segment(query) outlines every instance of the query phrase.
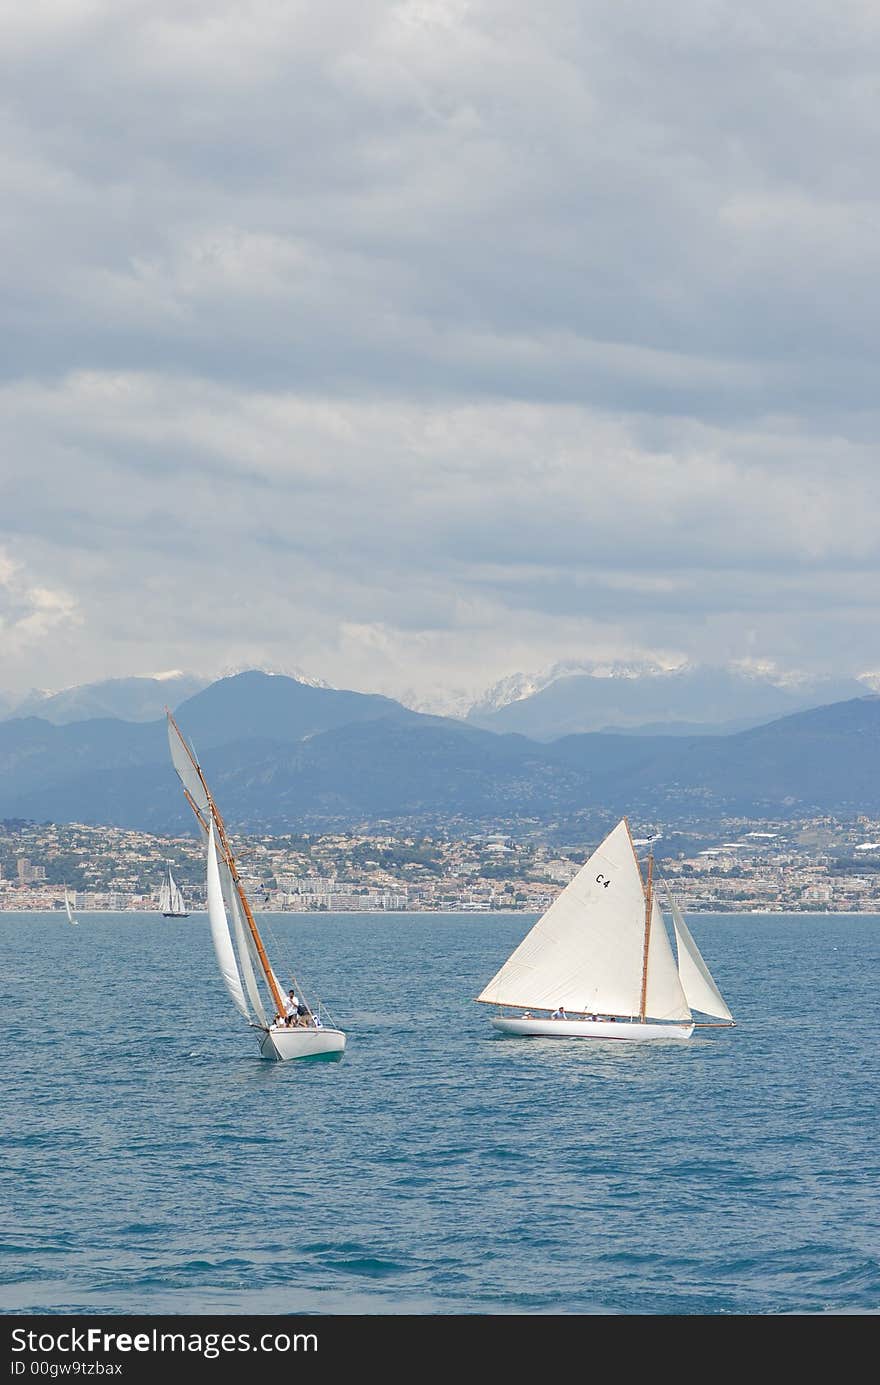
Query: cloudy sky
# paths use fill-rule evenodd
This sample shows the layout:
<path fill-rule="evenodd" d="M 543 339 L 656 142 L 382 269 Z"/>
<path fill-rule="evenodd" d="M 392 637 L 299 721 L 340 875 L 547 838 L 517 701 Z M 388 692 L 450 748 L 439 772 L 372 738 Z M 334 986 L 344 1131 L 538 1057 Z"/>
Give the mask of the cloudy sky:
<path fill-rule="evenodd" d="M 880 668 L 880 491 L 877 336 L 880 319 L 880 9 L 864 0 L 320 0 L 0 0 L 3 369 L 0 381 L 0 689 L 18 691 L 177 668 L 213 676 L 250 665 L 292 671 L 431 704 L 561 660 L 755 661 L 789 669 L 857 673 Z"/>

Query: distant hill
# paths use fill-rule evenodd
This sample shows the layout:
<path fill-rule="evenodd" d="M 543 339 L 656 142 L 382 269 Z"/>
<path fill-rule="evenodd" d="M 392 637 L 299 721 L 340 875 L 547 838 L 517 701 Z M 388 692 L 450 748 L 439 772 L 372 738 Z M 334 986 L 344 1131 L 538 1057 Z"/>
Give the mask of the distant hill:
<path fill-rule="evenodd" d="M 184 702 L 175 714 L 184 734 L 193 743 L 231 829 L 286 832 L 408 819 L 432 820 L 456 830 L 497 821 L 563 822 L 628 813 L 672 824 L 736 815 L 751 817 L 880 813 L 880 696 L 863 697 L 792 715 L 730 736 L 662 736 L 586 733 L 543 742 L 411 712 L 390 699 L 299 684 L 296 680 L 253 672 L 222 680 Z M 170 763 L 164 719 L 140 724 L 102 718 L 57 727 L 37 717 L 0 722 L 0 817 L 116 825 L 160 832 L 192 832 L 192 816 Z"/>
<path fill-rule="evenodd" d="M 517 736 L 500 736 L 451 723 L 390 719 L 350 723 L 296 742 L 255 738 L 203 747 L 195 737 L 198 756 L 228 825 L 236 830 L 276 832 L 317 831 L 375 821 L 416 818 L 451 824 L 580 812 L 591 802 L 591 772 L 554 761 L 542 745 Z M 158 832 L 191 832 L 193 819 L 169 762 L 164 723 L 139 728 L 144 734 L 135 744 L 111 738 L 99 745 L 100 729 L 124 724 L 94 722 L 61 729 L 31 721 L 27 758 L 32 768 L 10 772 L 0 793 L 0 816 L 123 826 Z M 0 725 L 0 783 L 12 759 Z M 100 762 L 94 769 L 88 763 L 97 755 Z"/>
<path fill-rule="evenodd" d="M 650 668 L 603 673 L 569 673 L 558 677 L 529 695 L 492 707 L 491 701 L 476 705 L 468 715 L 468 721 L 485 729 L 523 734 L 544 741 L 567 735 L 599 731 L 622 730 L 640 734 L 727 734 L 752 727 L 800 710 L 865 696 L 868 689 L 855 679 L 818 679 L 793 686 L 782 686 L 763 675 L 747 673 L 740 669 L 690 665 L 671 671 Z"/>
<path fill-rule="evenodd" d="M 168 747 L 164 721 L 139 724 L 110 719 L 99 719 L 59 726 L 35 717 L 0 722 L 0 816 L 18 816 L 16 812 L 6 810 L 10 802 L 38 800 L 44 804 L 42 818 L 55 818 L 50 806 L 67 784 L 78 783 L 112 769 L 135 769 L 167 759 Z M 89 820 L 99 821 L 94 815 L 97 804 L 92 804 L 87 794 L 81 795 L 92 816 Z M 59 821 L 70 820 L 60 815 Z"/>
<path fill-rule="evenodd" d="M 164 830 L 190 826 L 190 814 L 170 761 L 165 717 L 140 724 L 105 717 L 58 725 L 34 716 L 0 721 L 0 817 L 24 817 L 36 820 L 78 821 Z M 441 728 L 444 720 L 416 713 L 387 698 L 308 685 L 286 676 L 250 671 L 220 680 L 183 702 L 174 712 L 181 730 L 205 765 L 217 765 L 223 774 L 268 760 L 271 766 L 289 758 L 290 747 L 303 744 L 316 735 L 381 719 L 386 723 Z"/>
<path fill-rule="evenodd" d="M 55 725 L 62 725 L 97 718 L 116 718 L 132 722 L 147 722 L 162 716 L 166 704 L 173 710 L 184 700 L 206 686 L 208 679 L 181 673 L 158 678 L 138 677 L 111 679 L 71 688 L 52 694 L 34 690 L 23 699 L 13 699 L 7 694 L 0 695 L 0 719 L 36 716 Z"/>
<path fill-rule="evenodd" d="M 880 811 L 880 697 L 872 695 L 794 714 L 729 736 L 659 737 L 581 735 L 559 739 L 546 749 L 569 769 L 579 767 L 594 774 L 594 787 L 608 805 L 623 813 L 630 804 L 669 821 L 702 815 L 791 816 L 836 813 L 846 816 Z M 626 748 L 614 764 L 614 743 Z"/>
<path fill-rule="evenodd" d="M 295 742 L 335 727 L 380 719 L 433 722 L 438 719 L 419 714 L 384 696 L 340 690 L 306 684 L 289 677 L 252 670 L 219 680 L 186 700 L 174 712 L 183 734 L 195 739 L 199 753 L 205 747 L 251 738 Z"/>

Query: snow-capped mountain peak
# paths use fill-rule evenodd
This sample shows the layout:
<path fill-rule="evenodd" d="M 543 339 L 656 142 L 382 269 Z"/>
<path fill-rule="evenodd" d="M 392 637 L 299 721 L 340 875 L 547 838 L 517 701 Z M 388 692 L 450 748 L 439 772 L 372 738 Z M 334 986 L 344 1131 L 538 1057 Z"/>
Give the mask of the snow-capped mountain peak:
<path fill-rule="evenodd" d="M 671 667 L 656 661 L 597 661 L 576 660 L 557 662 L 540 673 L 514 673 L 498 681 L 471 704 L 468 710 L 468 715 L 484 715 L 535 695 L 562 678 L 574 676 L 584 676 L 600 679 L 634 679 L 657 676 L 672 671 Z"/>

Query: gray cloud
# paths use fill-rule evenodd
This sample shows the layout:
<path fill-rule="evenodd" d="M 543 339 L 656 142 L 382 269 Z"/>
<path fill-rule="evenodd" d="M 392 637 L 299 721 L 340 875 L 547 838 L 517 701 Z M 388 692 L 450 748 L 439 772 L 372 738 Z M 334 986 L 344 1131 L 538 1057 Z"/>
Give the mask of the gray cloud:
<path fill-rule="evenodd" d="M 337 682 L 383 690 L 479 687 L 515 670 L 575 657 L 764 658 L 855 672 L 877 664 L 877 296 L 876 87 L 880 24 L 869 5 L 571 3 L 339 0 L 322 5 L 60 1 L 4 20 L 0 172 L 5 186 L 0 418 L 4 481 L 0 544 L 9 563 L 6 685 L 49 685 L 164 667 L 301 666 Z M 44 592 L 41 618 L 21 627 L 34 591 Z"/>

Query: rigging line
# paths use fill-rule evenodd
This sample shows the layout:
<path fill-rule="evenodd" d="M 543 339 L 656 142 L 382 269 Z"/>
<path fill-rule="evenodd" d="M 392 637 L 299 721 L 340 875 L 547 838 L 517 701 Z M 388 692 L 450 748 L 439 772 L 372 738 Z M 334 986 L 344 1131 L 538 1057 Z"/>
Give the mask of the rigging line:
<path fill-rule="evenodd" d="M 306 1003 L 311 1013 L 323 1015 L 333 1028 L 338 1027 L 326 1005 L 311 984 L 307 975 L 302 983 L 303 972 L 298 973 L 291 964 L 290 948 L 282 943 L 269 920 L 263 914 L 262 925 L 271 944 L 273 952 L 284 959 L 286 965 L 280 969 L 292 984 L 300 1001 Z"/>
<path fill-rule="evenodd" d="M 282 958 L 283 965 L 279 968 L 293 981 L 297 994 L 300 994 L 300 984 L 294 967 L 292 963 L 292 955 L 288 944 L 281 941 L 276 933 L 272 924 L 271 919 L 267 919 L 264 911 L 261 911 L 263 918 L 263 928 L 270 940 L 274 953 Z"/>
<path fill-rule="evenodd" d="M 322 1013 L 333 1027 L 337 1027 L 329 1011 L 306 975 L 304 986 L 302 982 L 304 973 L 298 972 L 289 964 L 291 955 L 289 945 L 284 945 L 275 932 L 271 922 L 267 920 L 263 915 L 263 926 L 272 943 L 273 950 L 287 962 L 286 972 L 292 981 L 299 999 L 307 1003 L 310 1010 L 314 1013 Z"/>
<path fill-rule="evenodd" d="M 260 910 L 261 920 L 261 932 L 266 936 L 273 954 L 280 959 L 279 966 L 272 971 L 284 978 L 286 987 L 292 985 L 300 1002 L 308 1004 L 309 1010 L 324 1009 L 319 999 L 314 1006 L 307 996 L 316 994 L 308 984 L 303 987 L 300 977 L 292 963 L 292 955 L 288 944 L 280 938 L 274 929 L 271 916 L 264 910 Z"/>

